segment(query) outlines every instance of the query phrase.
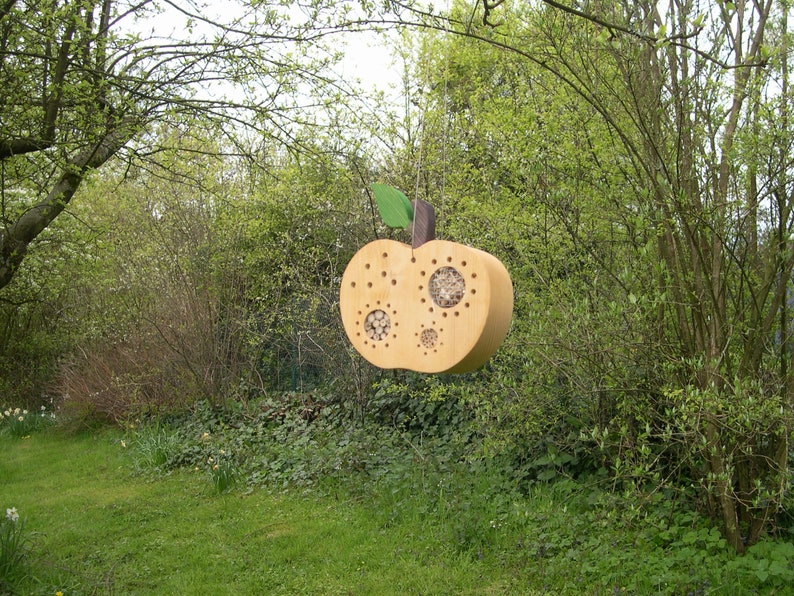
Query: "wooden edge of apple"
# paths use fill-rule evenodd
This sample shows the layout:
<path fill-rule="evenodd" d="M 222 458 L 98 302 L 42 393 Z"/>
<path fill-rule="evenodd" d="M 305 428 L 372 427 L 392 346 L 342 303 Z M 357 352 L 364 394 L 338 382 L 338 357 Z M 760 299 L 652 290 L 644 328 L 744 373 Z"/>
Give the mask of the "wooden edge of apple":
<path fill-rule="evenodd" d="M 483 331 L 469 353 L 461 360 L 449 369 L 440 372 L 456 374 L 470 372 L 483 366 L 496 352 L 508 334 L 512 320 L 514 301 L 514 293 L 512 281 L 506 268 L 501 261 L 489 253 L 473 249 L 478 251 L 482 260 L 488 271 L 490 286 L 489 310 L 483 325 Z"/>

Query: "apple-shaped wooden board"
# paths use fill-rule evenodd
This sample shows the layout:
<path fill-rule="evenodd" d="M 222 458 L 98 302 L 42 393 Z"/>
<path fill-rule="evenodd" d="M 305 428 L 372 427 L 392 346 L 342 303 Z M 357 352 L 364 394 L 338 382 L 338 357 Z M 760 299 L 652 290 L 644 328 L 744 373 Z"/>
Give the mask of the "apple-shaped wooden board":
<path fill-rule="evenodd" d="M 484 364 L 498 348 L 508 332 L 513 308 L 513 288 L 508 272 L 499 260 L 486 252 L 450 241 L 432 240 L 417 248 L 392 240 L 383 239 L 371 242 L 360 249 L 351 260 L 343 275 L 340 292 L 340 308 L 344 328 L 353 346 L 371 363 L 384 369 L 402 368 L 425 373 L 468 372 Z"/>

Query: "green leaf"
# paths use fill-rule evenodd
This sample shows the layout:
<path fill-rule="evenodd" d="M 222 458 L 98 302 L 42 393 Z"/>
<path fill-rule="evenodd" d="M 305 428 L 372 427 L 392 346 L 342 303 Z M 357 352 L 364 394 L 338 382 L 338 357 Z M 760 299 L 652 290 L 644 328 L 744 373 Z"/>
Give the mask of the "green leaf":
<path fill-rule="evenodd" d="M 381 184 L 372 184 L 372 188 L 378 207 L 379 212 L 385 224 L 390 227 L 401 228 L 407 228 L 413 220 L 413 207 L 407 197 L 399 190 L 390 186 Z"/>

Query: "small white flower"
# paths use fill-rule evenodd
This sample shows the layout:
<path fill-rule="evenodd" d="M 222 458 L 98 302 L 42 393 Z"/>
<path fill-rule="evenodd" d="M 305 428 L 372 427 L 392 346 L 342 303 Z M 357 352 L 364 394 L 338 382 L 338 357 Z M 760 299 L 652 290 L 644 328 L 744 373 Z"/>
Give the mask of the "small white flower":
<path fill-rule="evenodd" d="M 126 444 L 125 440 L 122 439 L 120 442 L 122 448 L 126 448 Z"/>
<path fill-rule="evenodd" d="M 19 416 L 17 420 L 21 422 L 24 421 L 24 416 Z"/>
<path fill-rule="evenodd" d="M 13 522 L 17 522 L 19 518 L 19 515 L 16 508 L 12 507 L 13 508 L 7 508 L 6 513 L 6 518 Z"/>

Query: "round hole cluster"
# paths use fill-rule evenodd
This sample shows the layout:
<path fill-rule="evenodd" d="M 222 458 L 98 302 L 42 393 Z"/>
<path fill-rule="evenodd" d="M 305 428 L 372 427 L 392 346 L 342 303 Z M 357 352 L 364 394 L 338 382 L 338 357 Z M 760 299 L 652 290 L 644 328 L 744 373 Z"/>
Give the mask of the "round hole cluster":
<path fill-rule="evenodd" d="M 380 341 L 386 338 L 391 328 L 391 323 L 389 315 L 380 308 L 371 312 L 365 317 L 364 328 L 366 334 L 369 339 L 376 341 Z"/>
<path fill-rule="evenodd" d="M 429 329 L 425 329 L 421 332 L 420 339 L 422 346 L 428 349 L 435 347 L 438 339 L 438 333 L 433 329 L 427 328 Z"/>
<path fill-rule="evenodd" d="M 433 273 L 429 282 L 429 289 L 430 295 L 436 305 L 443 308 L 448 308 L 456 306 L 463 298 L 465 291 L 465 281 L 462 274 L 452 267 L 442 267 Z"/>

